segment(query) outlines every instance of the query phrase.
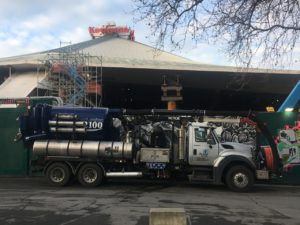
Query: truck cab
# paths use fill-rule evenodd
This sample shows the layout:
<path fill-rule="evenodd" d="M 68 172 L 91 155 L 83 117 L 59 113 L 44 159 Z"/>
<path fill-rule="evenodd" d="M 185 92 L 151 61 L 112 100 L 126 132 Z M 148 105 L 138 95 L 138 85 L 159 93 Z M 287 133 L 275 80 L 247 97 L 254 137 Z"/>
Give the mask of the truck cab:
<path fill-rule="evenodd" d="M 210 127 L 205 123 L 193 123 L 188 126 L 188 130 L 187 134 L 188 138 L 188 161 L 190 165 L 197 166 L 213 166 L 219 157 L 223 157 L 235 155 L 240 157 L 244 157 L 251 161 L 252 159 L 252 151 L 251 146 L 244 144 L 237 143 L 231 142 L 227 142 L 221 143 L 219 138 L 215 131 L 214 127 Z"/>
<path fill-rule="evenodd" d="M 244 191 L 249 190 L 249 188 L 253 183 L 256 178 L 267 178 L 266 174 L 262 177 L 258 177 L 256 174 L 256 168 L 254 154 L 254 150 L 252 146 L 245 144 L 230 142 L 221 142 L 215 131 L 215 128 L 207 125 L 207 123 L 192 123 L 188 125 L 186 134 L 187 146 L 186 153 L 187 151 L 187 160 L 189 165 L 193 168 L 192 173 L 189 177 L 190 181 L 199 182 L 226 183 L 232 190 L 239 191 Z"/>

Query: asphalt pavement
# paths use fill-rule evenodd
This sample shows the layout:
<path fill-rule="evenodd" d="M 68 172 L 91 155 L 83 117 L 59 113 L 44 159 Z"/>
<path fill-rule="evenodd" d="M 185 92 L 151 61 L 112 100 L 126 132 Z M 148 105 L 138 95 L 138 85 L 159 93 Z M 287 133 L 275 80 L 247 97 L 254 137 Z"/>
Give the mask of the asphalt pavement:
<path fill-rule="evenodd" d="M 49 186 L 43 178 L 0 178 L 0 225 L 119 225 L 148 225 L 149 209 L 154 207 L 185 208 L 191 225 L 248 225 L 261 224 L 265 225 L 300 224 L 300 186 L 256 185 L 252 192 L 240 194 L 229 191 L 225 186 L 199 185 L 194 185 L 183 182 L 179 183 L 156 182 L 133 180 L 113 181 L 96 188 L 84 188 L 75 183 L 70 186 L 59 188 Z"/>

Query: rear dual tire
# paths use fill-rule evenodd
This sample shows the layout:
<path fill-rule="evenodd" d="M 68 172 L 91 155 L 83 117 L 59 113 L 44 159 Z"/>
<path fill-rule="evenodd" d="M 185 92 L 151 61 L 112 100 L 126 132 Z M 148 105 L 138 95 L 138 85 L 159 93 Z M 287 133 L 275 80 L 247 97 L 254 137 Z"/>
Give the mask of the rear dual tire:
<path fill-rule="evenodd" d="M 77 174 L 77 178 L 79 182 L 82 186 L 89 187 L 95 187 L 102 183 L 104 179 L 103 172 L 102 168 L 98 165 L 95 163 L 87 163 L 80 167 L 80 168 Z M 46 177 L 49 184 L 53 186 L 57 186 L 58 187 L 67 185 L 70 181 L 72 176 L 72 173 L 69 166 L 65 163 L 61 162 L 57 162 L 50 165 L 46 170 Z"/>
<path fill-rule="evenodd" d="M 70 180 L 71 176 L 71 171 L 69 167 L 69 166 L 64 163 L 52 163 L 46 170 L 46 177 L 49 184 L 53 186 L 63 186 L 67 185 Z"/>
<path fill-rule="evenodd" d="M 95 187 L 99 185 L 103 182 L 103 172 L 102 168 L 98 165 L 94 163 L 89 163 L 85 164 L 81 167 L 80 168 L 77 175 L 77 178 L 79 182 L 82 186 L 89 187 Z"/>

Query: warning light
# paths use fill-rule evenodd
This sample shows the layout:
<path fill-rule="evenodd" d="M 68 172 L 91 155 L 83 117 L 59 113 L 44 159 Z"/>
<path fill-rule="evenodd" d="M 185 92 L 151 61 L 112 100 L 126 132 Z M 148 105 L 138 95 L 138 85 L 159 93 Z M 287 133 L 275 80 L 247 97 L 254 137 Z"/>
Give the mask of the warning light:
<path fill-rule="evenodd" d="M 291 112 L 295 109 L 293 108 L 287 108 L 286 107 L 285 112 Z"/>
<path fill-rule="evenodd" d="M 275 111 L 274 107 L 270 106 L 267 106 L 266 109 L 267 112 L 275 112 Z"/>

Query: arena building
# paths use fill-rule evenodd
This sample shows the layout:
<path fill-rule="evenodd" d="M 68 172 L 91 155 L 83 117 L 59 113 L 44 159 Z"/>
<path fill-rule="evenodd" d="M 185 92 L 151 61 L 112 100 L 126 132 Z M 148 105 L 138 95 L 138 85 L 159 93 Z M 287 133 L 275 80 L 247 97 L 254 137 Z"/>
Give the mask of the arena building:
<path fill-rule="evenodd" d="M 134 41 L 134 32 L 126 27 L 118 27 L 114 26 L 105 26 L 100 29 L 90 28 L 91 40 L 46 51 L 0 59 L 0 98 L 11 98 L 33 96 L 60 96 L 66 104 L 73 105 L 98 106 L 132 108 L 167 108 L 167 102 L 170 108 L 195 109 L 234 110 L 265 110 L 266 106 L 278 107 L 289 93 L 300 78 L 300 71 L 288 70 L 249 69 L 236 67 L 205 64 L 175 55 L 164 51 L 160 51 L 150 46 Z"/>

